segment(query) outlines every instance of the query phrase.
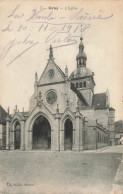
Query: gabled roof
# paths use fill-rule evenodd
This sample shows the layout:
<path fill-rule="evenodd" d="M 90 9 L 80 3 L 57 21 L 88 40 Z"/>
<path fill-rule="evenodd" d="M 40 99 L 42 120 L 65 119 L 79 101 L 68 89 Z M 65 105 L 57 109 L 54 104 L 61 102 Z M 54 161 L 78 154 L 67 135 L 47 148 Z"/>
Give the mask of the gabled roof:
<path fill-rule="evenodd" d="M 57 64 L 53 61 L 55 65 L 64 78 L 65 78 L 65 74 Z"/>
<path fill-rule="evenodd" d="M 27 115 L 29 115 L 29 111 L 24 111 L 24 116 Z M 23 112 L 18 112 L 21 114 L 23 114 Z"/>
<path fill-rule="evenodd" d="M 65 77 L 65 74 L 64 73 L 59 66 L 55 63 L 53 59 L 49 59 L 47 65 L 46 65 L 42 74 L 38 82 L 39 84 L 41 82 L 41 78 L 42 80 L 44 73 L 45 75 L 46 70 L 48 67 L 51 61 L 52 63 L 56 68 L 61 75 L 64 81 Z"/>
<path fill-rule="evenodd" d="M 29 116 L 29 112 L 28 111 L 24 111 L 24 112 L 16 112 L 12 114 L 10 114 L 10 117 L 14 117 L 15 115 L 19 115 L 21 117 L 23 114 L 24 113 L 24 116 Z"/>
<path fill-rule="evenodd" d="M 71 89 L 74 90 L 72 91 L 76 93 L 78 98 L 83 102 L 84 102 L 85 105 L 88 106 L 88 104 L 86 100 L 82 94 L 78 91 L 74 85 L 74 84 L 71 83 Z"/>
<path fill-rule="evenodd" d="M 99 94 L 95 94 L 93 95 L 92 106 L 93 106 L 95 110 L 101 109 L 105 109 L 108 108 L 106 104 L 106 93 L 97 93 Z"/>
<path fill-rule="evenodd" d="M 7 113 L 0 104 L 0 124 L 5 124 L 6 122 Z"/>

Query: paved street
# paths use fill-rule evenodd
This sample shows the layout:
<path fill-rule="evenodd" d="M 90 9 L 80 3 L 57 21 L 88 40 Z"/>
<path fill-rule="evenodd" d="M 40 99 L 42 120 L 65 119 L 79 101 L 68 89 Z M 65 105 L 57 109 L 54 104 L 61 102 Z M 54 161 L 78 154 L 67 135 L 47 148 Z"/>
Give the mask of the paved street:
<path fill-rule="evenodd" d="M 38 193 L 42 194 L 49 193 L 55 193 L 60 194 L 69 193 L 74 194 L 78 193 L 87 194 L 108 194 L 112 191 L 113 187 L 114 180 L 122 157 L 122 153 L 116 153 L 119 149 L 122 150 L 122 147 L 116 147 L 97 150 L 92 152 L 88 151 L 84 152 L 65 152 L 37 151 L 24 152 L 18 151 L 0 151 L 0 193 L 10 193 L 15 194 L 25 193 L 29 194 Z M 114 150 L 115 154 L 111 151 Z"/>

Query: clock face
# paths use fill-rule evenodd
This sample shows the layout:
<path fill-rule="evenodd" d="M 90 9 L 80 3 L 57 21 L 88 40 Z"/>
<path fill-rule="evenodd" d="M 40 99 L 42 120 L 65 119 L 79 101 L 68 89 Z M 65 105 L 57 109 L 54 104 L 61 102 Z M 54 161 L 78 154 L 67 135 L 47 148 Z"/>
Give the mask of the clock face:
<path fill-rule="evenodd" d="M 49 78 L 52 79 L 54 78 L 54 70 L 52 69 L 50 69 L 48 73 L 49 73 Z"/>
<path fill-rule="evenodd" d="M 50 104 L 54 104 L 55 103 L 57 99 L 57 95 L 54 91 L 50 91 L 50 93 L 49 91 L 46 97 L 47 102 Z"/>

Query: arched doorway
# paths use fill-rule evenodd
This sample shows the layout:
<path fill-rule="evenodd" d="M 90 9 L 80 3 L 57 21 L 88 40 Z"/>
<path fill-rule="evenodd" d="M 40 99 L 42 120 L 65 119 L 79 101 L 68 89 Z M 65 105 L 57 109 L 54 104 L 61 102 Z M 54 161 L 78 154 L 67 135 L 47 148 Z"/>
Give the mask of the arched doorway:
<path fill-rule="evenodd" d="M 20 149 L 21 139 L 21 126 L 19 122 L 17 121 L 15 124 L 15 137 L 14 140 L 15 138 L 14 144 L 15 142 L 15 149 Z"/>
<path fill-rule="evenodd" d="M 42 115 L 40 115 L 35 121 L 33 127 L 33 147 L 31 148 L 36 149 L 44 149 L 44 150 L 52 148 L 51 147 L 51 129 L 50 124 L 46 117 L 45 117 Z"/>
<path fill-rule="evenodd" d="M 66 120 L 64 126 L 64 130 L 65 128 L 64 133 L 64 150 L 72 150 L 72 146 L 73 136 L 73 126 L 72 122 L 69 118 L 67 119 Z"/>

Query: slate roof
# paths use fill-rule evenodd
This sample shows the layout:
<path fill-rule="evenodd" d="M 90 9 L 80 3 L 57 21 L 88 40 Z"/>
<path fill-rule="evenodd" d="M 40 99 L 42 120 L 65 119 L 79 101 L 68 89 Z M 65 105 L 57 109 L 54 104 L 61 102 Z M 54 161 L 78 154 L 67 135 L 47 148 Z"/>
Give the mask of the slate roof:
<path fill-rule="evenodd" d="M 86 100 L 82 94 L 78 91 L 74 85 L 74 84 L 71 83 L 71 88 L 73 91 L 74 92 L 75 92 L 80 100 L 84 102 L 87 107 L 88 105 L 88 104 Z"/>
<path fill-rule="evenodd" d="M 6 122 L 7 113 L 0 104 L 0 124 L 5 124 Z"/>
<path fill-rule="evenodd" d="M 117 121 L 115 123 L 115 133 L 123 133 L 123 121 L 121 120 Z"/>
<path fill-rule="evenodd" d="M 93 95 L 92 106 L 93 106 L 95 110 L 106 109 L 107 108 L 106 101 L 106 93 L 97 93 L 99 94 L 95 94 Z"/>

